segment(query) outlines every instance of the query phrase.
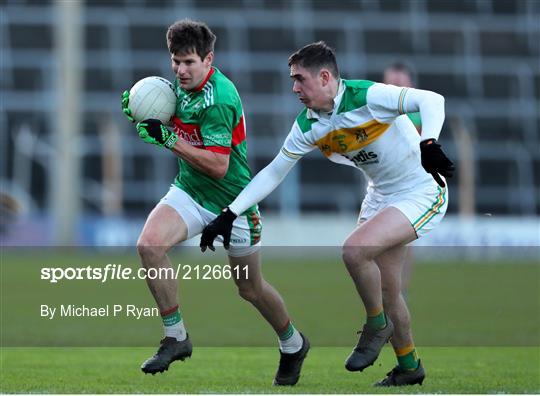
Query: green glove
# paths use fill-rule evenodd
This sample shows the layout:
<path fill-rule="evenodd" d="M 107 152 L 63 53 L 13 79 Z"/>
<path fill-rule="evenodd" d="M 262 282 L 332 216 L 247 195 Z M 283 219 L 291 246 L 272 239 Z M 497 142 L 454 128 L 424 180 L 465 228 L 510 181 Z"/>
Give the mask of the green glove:
<path fill-rule="evenodd" d="M 123 112 L 129 120 L 130 121 L 134 123 L 135 119 L 133 118 L 132 113 L 129 107 L 129 90 L 128 92 L 127 90 L 123 92 L 122 97 L 121 103 Z"/>
<path fill-rule="evenodd" d="M 162 124 L 160 120 L 154 119 L 147 119 L 135 125 L 137 130 L 140 138 L 147 143 L 153 144 L 170 149 L 172 149 L 179 138 L 174 132 L 170 131 L 167 127 Z"/>

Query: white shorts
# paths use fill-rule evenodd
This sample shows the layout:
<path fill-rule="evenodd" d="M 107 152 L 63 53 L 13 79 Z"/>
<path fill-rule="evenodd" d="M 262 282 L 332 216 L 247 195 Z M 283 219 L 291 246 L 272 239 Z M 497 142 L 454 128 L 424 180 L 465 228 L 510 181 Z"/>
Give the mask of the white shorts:
<path fill-rule="evenodd" d="M 164 204 L 174 208 L 186 224 L 188 232 L 188 239 L 192 238 L 202 233 L 204 227 L 217 217 L 214 213 L 210 212 L 199 204 L 190 196 L 186 192 L 172 184 L 171 187 L 166 195 L 160 200 L 159 204 Z M 228 253 L 230 257 L 242 257 L 247 256 L 259 250 L 261 245 L 260 238 L 262 229 L 262 225 L 258 211 L 248 215 L 240 216 L 234 221 Z M 221 242 L 224 241 L 220 235 L 217 240 Z"/>
<path fill-rule="evenodd" d="M 358 221 L 359 223 L 373 217 L 383 209 L 389 206 L 395 207 L 401 211 L 408 219 L 413 227 L 418 237 L 423 236 L 437 225 L 442 219 L 446 212 L 448 204 L 448 188 L 442 188 L 435 184 L 430 184 L 418 187 L 414 190 L 388 195 L 382 195 L 372 192 L 367 194 L 362 204 Z"/>

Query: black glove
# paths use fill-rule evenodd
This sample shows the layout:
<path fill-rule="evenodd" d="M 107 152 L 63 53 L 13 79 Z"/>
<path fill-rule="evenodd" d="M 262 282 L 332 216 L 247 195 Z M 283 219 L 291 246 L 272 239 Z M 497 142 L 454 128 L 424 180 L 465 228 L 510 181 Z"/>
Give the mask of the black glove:
<path fill-rule="evenodd" d="M 223 236 L 223 244 L 226 250 L 229 248 L 232 229 L 234 220 L 238 217 L 234 214 L 228 207 L 223 209 L 221 214 L 208 224 L 203 230 L 200 243 L 201 252 L 205 252 L 208 247 L 213 251 L 215 251 L 213 244 L 215 238 L 219 235 Z"/>
<path fill-rule="evenodd" d="M 157 145 L 161 147 L 172 149 L 179 138 L 176 134 L 168 129 L 160 120 L 154 119 L 147 119 L 138 123 L 136 126 L 139 136 L 142 140 L 148 143 Z"/>
<path fill-rule="evenodd" d="M 437 143 L 435 139 L 428 139 L 420 143 L 421 159 L 421 163 L 426 172 L 430 173 L 441 188 L 446 186 L 440 175 L 444 176 L 446 178 L 451 178 L 455 169 L 453 164 L 444 153 L 441 148 L 440 144 Z"/>

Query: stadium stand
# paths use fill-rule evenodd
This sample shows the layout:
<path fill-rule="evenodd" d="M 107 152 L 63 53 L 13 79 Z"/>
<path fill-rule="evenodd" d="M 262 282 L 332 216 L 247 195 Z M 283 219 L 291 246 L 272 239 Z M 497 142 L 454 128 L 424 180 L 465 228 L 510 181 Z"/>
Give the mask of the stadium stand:
<path fill-rule="evenodd" d="M 165 30 L 170 23 L 185 16 L 206 21 L 217 32 L 216 65 L 236 83 L 244 103 L 248 126 L 250 159 L 255 173 L 273 158 L 301 107 L 292 93 L 287 64 L 287 56 L 300 46 L 322 38 L 336 49 L 343 77 L 379 80 L 383 68 L 398 57 L 416 66 L 419 86 L 445 95 L 447 117 L 460 117 L 472 134 L 475 142 L 476 208 L 479 213 L 537 215 L 540 211 L 540 2 L 532 0 L 510 1 L 485 0 L 469 1 L 321 1 L 315 0 L 289 1 L 240 0 L 232 1 L 166 1 L 90 0 L 85 3 L 82 23 L 84 27 L 84 67 L 82 167 L 85 188 L 84 195 L 84 212 L 103 213 L 103 142 L 100 137 L 106 120 L 112 120 L 123 136 L 119 152 L 122 157 L 122 213 L 140 215 L 148 211 L 167 189 L 176 171 L 176 164 L 167 152 L 142 144 L 120 111 L 120 93 L 141 78 L 152 74 L 172 78 L 165 42 Z M 53 1 L 3 0 L 0 18 L 0 81 L 2 92 L 0 123 L 0 179 L 9 185 L 17 178 L 18 188 L 28 194 L 36 208 L 47 211 L 51 160 L 55 156 L 52 132 L 55 127 L 55 85 L 57 60 L 54 48 L 54 25 L 58 23 Z M 260 206 L 267 212 L 300 213 L 330 210 L 343 214 L 357 211 L 365 190 L 362 174 L 342 166 L 338 172 L 318 153 L 312 153 L 289 175 L 285 183 Z M 457 151 L 447 122 L 441 139 L 450 156 L 455 159 Z M 449 213 L 456 212 L 458 203 L 454 198 L 450 204 Z M 452 189 L 458 182 L 454 179 L 449 183 Z M 16 165 L 27 161 L 22 170 Z"/>

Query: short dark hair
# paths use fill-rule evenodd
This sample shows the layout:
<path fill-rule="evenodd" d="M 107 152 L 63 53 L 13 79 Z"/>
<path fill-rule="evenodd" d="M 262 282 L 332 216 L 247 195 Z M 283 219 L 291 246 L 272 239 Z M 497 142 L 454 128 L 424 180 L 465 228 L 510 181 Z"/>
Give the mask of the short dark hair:
<path fill-rule="evenodd" d="M 415 84 L 416 82 L 416 71 L 412 65 L 404 61 L 395 61 L 387 66 L 384 70 L 384 72 L 391 70 L 392 70 L 404 73 L 408 75 L 412 83 Z"/>
<path fill-rule="evenodd" d="M 166 34 L 167 44 L 169 51 L 173 55 L 177 53 L 182 54 L 186 54 L 194 52 L 203 60 L 210 52 L 214 51 L 214 45 L 216 40 L 216 36 L 204 22 L 194 21 L 187 18 L 173 23 L 168 29 Z"/>
<path fill-rule="evenodd" d="M 339 71 L 335 55 L 334 50 L 323 41 L 319 41 L 307 45 L 298 50 L 289 57 L 288 62 L 289 67 L 293 65 L 298 65 L 310 70 L 312 72 L 317 72 L 326 67 L 336 79 L 339 78 Z"/>

